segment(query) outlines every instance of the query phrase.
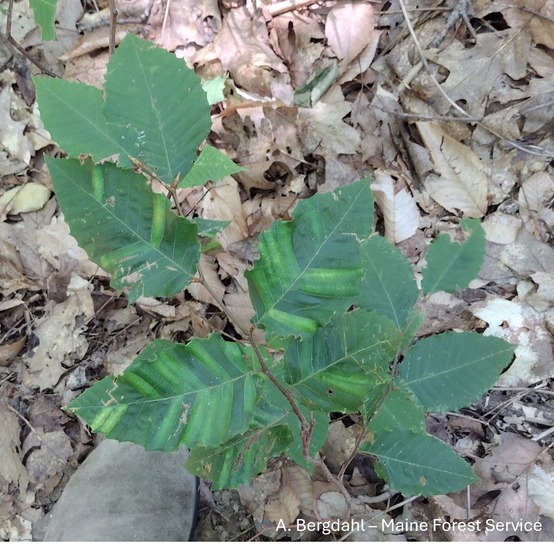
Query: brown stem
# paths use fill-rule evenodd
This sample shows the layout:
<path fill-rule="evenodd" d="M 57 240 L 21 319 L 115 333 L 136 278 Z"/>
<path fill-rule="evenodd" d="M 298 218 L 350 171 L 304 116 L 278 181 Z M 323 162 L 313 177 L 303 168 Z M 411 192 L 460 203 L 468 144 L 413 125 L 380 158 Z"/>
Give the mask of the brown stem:
<path fill-rule="evenodd" d="M 355 456 L 357 454 L 359 446 L 363 440 L 367 433 L 367 426 L 371 421 L 371 420 L 377 413 L 386 399 L 388 395 L 393 388 L 392 383 L 389 383 L 387 389 L 378 402 L 372 414 L 369 418 L 366 425 L 364 422 L 364 426 L 356 438 L 355 444 L 350 454 L 348 459 L 343 463 L 339 471 L 338 478 L 342 480 L 348 466 Z"/>
<path fill-rule="evenodd" d="M 111 56 L 115 49 L 115 45 L 116 31 L 118 12 L 117 7 L 114 0 L 108 0 L 109 9 L 110 13 L 110 22 L 109 45 L 109 55 Z"/>
<path fill-rule="evenodd" d="M 6 29 L 5 34 L 0 33 L 0 38 L 12 49 L 14 49 L 36 66 L 43 72 L 48 75 L 55 78 L 59 78 L 60 76 L 49 69 L 39 61 L 35 59 L 18 43 L 14 39 L 11 34 L 12 24 L 13 0 L 10 0 L 7 11 Z"/>
<path fill-rule="evenodd" d="M 284 388 L 271 372 L 267 366 L 264 359 L 251 335 L 255 327 L 253 325 L 248 335 L 251 345 L 257 357 L 263 372 L 287 400 L 293 411 L 300 423 L 303 453 L 306 458 L 309 458 L 309 447 L 314 424 L 308 422 L 293 398 L 289 391 Z"/>

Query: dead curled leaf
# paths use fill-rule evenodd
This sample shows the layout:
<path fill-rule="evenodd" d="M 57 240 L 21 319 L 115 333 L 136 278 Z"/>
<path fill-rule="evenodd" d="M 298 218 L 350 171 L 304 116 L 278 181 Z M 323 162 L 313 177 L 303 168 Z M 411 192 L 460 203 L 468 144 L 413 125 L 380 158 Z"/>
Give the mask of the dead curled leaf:
<path fill-rule="evenodd" d="M 265 514 L 268 519 L 276 523 L 282 522 L 287 526 L 293 523 L 301 512 L 309 514 L 313 516 L 313 494 L 312 481 L 306 470 L 296 465 L 284 466 L 281 470 L 281 482 L 279 490 L 268 502 L 265 508 Z"/>
<path fill-rule="evenodd" d="M 416 201 L 408 192 L 405 187 L 395 192 L 394 181 L 391 175 L 379 169 L 374 172 L 374 176 L 371 185 L 375 200 L 383 214 L 385 223 L 385 237 L 393 243 L 398 243 L 414 235 L 419 225 L 419 213 Z"/>
<path fill-rule="evenodd" d="M 0 476 L 4 478 L 8 483 L 13 483 L 19 490 L 21 494 L 25 494 L 29 481 L 28 473 L 25 467 L 22 463 L 19 453 L 20 449 L 20 429 L 17 416 L 10 410 L 7 404 L 3 401 L 4 395 L 0 396 L 0 423 L 2 423 L 2 433 L 0 436 Z"/>
<path fill-rule="evenodd" d="M 415 122 L 420 134 L 427 147 L 435 165 L 435 169 L 439 172 L 440 176 L 429 174 L 425 181 L 425 185 L 431 197 L 446 209 L 454 213 L 459 209 L 465 216 L 479 218 L 485 214 L 488 206 L 487 198 L 489 182 L 479 158 L 466 146 L 449 136 L 437 122 Z"/>

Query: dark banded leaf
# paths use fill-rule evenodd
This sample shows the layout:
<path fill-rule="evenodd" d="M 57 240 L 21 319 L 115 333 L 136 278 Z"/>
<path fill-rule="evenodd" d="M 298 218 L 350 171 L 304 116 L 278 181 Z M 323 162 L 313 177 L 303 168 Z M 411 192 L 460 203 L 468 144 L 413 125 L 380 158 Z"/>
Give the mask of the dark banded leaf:
<path fill-rule="evenodd" d="M 389 370 L 389 364 L 396 354 L 401 334 L 391 321 L 373 312 L 358 309 L 337 317 L 324 327 L 317 329 L 313 336 L 302 340 L 295 339 L 286 350 L 283 362 L 285 379 L 289 385 L 293 386 L 303 404 L 311 408 L 327 411 L 354 412 L 358 410 L 373 389 L 380 384 L 387 384 L 393 380 Z"/>
<path fill-rule="evenodd" d="M 149 450 L 173 451 L 180 445 L 216 447 L 245 432 L 249 428 L 259 392 L 266 379 L 256 369 L 256 356 L 251 348 L 225 341 L 217 334 L 213 334 L 207 339 L 195 339 L 185 345 L 159 339 L 145 348 L 128 368 L 117 378 L 110 376 L 97 383 L 70 403 L 66 408 L 84 419 L 94 431 L 121 441 L 131 441 L 142 445 Z"/>
<path fill-rule="evenodd" d="M 46 158 L 57 197 L 73 236 L 93 260 L 112 276 L 112 284 L 117 290 L 127 290 L 129 299 L 132 303 L 141 296 L 172 296 L 184 288 L 195 273 L 200 254 L 196 225 L 186 219 L 178 217 L 170 211 L 170 203 L 164 195 L 153 192 L 143 176 L 128 170 L 123 170 L 109 163 L 95 166 L 90 159 L 81 164 L 78 160 Z"/>
<path fill-rule="evenodd" d="M 366 179 L 326 194 L 320 194 L 300 202 L 294 211 L 292 221 L 278 221 L 260 235 L 259 248 L 260 257 L 246 274 L 256 315 L 254 321 L 261 327 L 280 336 L 303 336 L 313 334 L 318 327 L 325 325 L 335 313 L 345 311 L 359 293 L 359 288 L 363 275 L 363 263 L 360 256 L 360 242 L 369 235 L 372 229 L 373 199 Z"/>

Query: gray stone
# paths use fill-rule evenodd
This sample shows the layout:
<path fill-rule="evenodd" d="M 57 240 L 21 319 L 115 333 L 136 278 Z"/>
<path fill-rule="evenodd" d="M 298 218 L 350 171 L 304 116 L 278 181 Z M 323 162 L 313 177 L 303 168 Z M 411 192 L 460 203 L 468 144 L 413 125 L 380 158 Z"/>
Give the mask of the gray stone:
<path fill-rule="evenodd" d="M 196 516 L 198 493 L 197 478 L 189 474 L 183 467 L 187 454 L 186 448 L 170 453 L 145 451 L 143 447 L 130 443 L 105 440 L 90 455 L 71 478 L 54 508 L 47 516 L 48 522 L 44 541 L 186 541 L 191 538 Z"/>

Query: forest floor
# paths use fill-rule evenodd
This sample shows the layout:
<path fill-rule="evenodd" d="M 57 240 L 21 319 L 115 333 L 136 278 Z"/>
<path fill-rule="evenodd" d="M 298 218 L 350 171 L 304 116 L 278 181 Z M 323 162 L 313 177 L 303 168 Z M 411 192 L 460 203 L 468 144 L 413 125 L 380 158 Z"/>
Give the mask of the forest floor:
<path fill-rule="evenodd" d="M 345 538 L 363 540 L 544 540 L 554 538 L 554 354 L 554 233 L 554 4 L 546 0 L 404 0 L 352 2 L 209 0 L 120 0 L 117 40 L 129 32 L 142 35 L 185 59 L 204 80 L 221 77 L 223 96 L 212 112 L 211 142 L 246 170 L 206 187 L 183 191 L 180 200 L 200 216 L 232 221 L 219 238 L 223 251 L 202 264 L 213 290 L 245 320 L 252 315 L 243 273 L 253 261 L 257 235 L 276 219 L 286 218 L 299 200 L 372 174 L 378 220 L 376 229 L 403 252 L 418 273 L 424 266 L 425 249 L 440 233 L 459 235 L 459 220 L 466 217 L 481 218 L 487 241 L 486 257 L 478 278 L 455 294 L 438 293 L 420 302 L 426 317 L 417 337 L 454 329 L 496 335 L 517 345 L 514 362 L 485 397 L 459 412 L 427 416 L 428 431 L 453 447 L 471 463 L 480 480 L 466 492 L 405 501 L 400 494 L 380 503 L 357 504 L 357 517 L 370 520 L 386 514 L 405 523 L 448 521 L 540 522 L 542 531 L 457 529 L 432 533 L 407 526 L 395 535 L 378 530 Z M 0 539 L 42 539 L 41 520 L 58 498 L 69 478 L 97 442 L 84 425 L 60 408 L 106 374 L 121 372 L 147 343 L 158 337 L 180 341 L 230 328 L 210 294 L 197 284 L 171 300 L 141 298 L 133 305 L 116 293 L 72 238 L 57 205 L 43 157 L 59 152 L 40 120 L 31 76 L 41 71 L 0 40 L 0 500 Z M 221 541 L 271 538 L 318 539 L 318 534 L 274 531 L 280 517 L 290 523 L 316 503 L 332 516 L 353 516 L 338 495 L 292 466 L 272 469 L 237 491 L 213 492 L 203 483 L 198 539 Z M 57 40 L 44 43 L 26 0 L 13 4 L 12 36 L 27 53 L 59 76 L 101 87 L 106 66 L 109 30 L 106 3 L 71 0 L 58 0 Z M 356 418 L 333 421 L 323 455 L 331 471 L 341 467 L 356 434 Z M 361 457 L 346 475 L 346 486 L 360 501 L 380 493 L 370 462 Z M 9 192 L 13 187 L 21 191 L 17 202 Z M 0 14 L 0 30 L 5 28 L 6 15 Z M 230 284 L 243 290 L 227 294 Z"/>

